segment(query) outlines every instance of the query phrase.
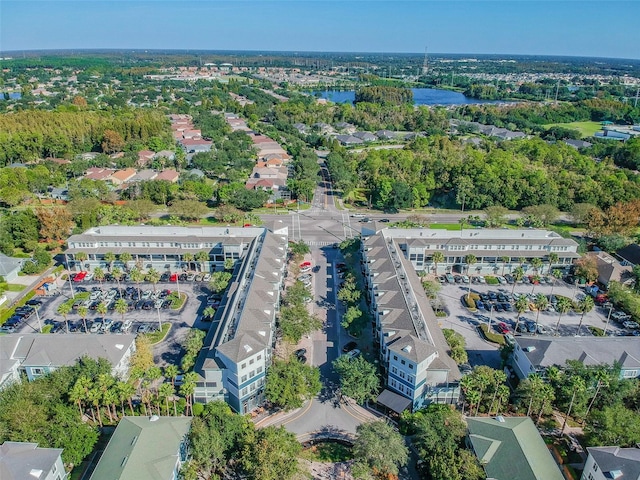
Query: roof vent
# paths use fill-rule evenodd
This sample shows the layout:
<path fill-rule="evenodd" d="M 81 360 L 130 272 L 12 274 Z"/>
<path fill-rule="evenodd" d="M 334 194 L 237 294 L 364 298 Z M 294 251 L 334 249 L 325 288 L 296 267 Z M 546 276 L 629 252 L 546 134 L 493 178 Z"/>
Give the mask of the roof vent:
<path fill-rule="evenodd" d="M 609 472 L 610 479 L 611 478 L 615 480 L 623 476 L 623 472 L 620 470 L 613 470 Z"/>
<path fill-rule="evenodd" d="M 37 469 L 31 469 L 29 473 L 32 477 L 36 478 L 40 478 L 43 472 L 43 470 Z"/>
<path fill-rule="evenodd" d="M 122 344 L 117 344 L 116 343 L 115 348 L 119 350 L 123 350 L 124 349 L 124 345 Z"/>
<path fill-rule="evenodd" d="M 412 349 L 412 346 L 410 345 L 404 346 L 402 350 L 408 353 L 410 353 Z"/>
<path fill-rule="evenodd" d="M 260 330 L 259 332 L 258 330 L 259 335 L 260 335 L 264 337 L 266 336 L 266 332 L 264 330 Z"/>
<path fill-rule="evenodd" d="M 150 418 L 150 422 L 155 422 L 159 420 L 161 418 L 157 415 L 152 415 Z"/>
<path fill-rule="evenodd" d="M 526 352 L 532 352 L 536 350 L 536 347 L 534 346 L 528 346 L 523 349 Z"/>
<path fill-rule="evenodd" d="M 505 423 L 505 418 L 501 415 L 500 415 L 496 417 L 496 420 L 500 423 Z"/>
<path fill-rule="evenodd" d="M 244 345 L 244 349 L 247 353 L 252 351 L 253 350 L 252 347 L 246 344 Z"/>

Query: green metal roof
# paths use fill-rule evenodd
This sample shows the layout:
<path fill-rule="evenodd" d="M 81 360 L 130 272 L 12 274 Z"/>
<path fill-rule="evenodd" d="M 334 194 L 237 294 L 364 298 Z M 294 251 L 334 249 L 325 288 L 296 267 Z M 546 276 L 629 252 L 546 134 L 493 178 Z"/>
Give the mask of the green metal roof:
<path fill-rule="evenodd" d="M 475 453 L 485 470 L 487 477 L 499 480 L 564 480 L 560 470 L 533 423 L 529 417 L 476 417 L 467 419 L 469 438 Z"/>
<path fill-rule="evenodd" d="M 181 445 L 185 439 L 190 427 L 191 417 L 124 417 L 118 425 L 92 475 L 90 480 L 172 480 L 177 463 L 180 457 Z"/>

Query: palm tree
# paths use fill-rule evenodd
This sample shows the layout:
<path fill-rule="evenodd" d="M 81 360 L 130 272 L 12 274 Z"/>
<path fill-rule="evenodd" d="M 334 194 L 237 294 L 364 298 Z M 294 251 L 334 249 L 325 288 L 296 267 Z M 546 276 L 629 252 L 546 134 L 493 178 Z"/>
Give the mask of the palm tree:
<path fill-rule="evenodd" d="M 98 422 L 101 428 L 103 424 L 100 411 L 100 406 L 102 399 L 102 393 L 97 386 L 93 386 L 93 388 L 90 388 L 87 393 L 87 398 L 92 405 L 96 408 Z"/>
<path fill-rule="evenodd" d="M 108 263 L 109 265 L 110 272 L 113 268 L 113 264 L 116 258 L 115 254 L 114 253 L 109 251 L 105 253 L 103 257 L 104 261 Z"/>
<path fill-rule="evenodd" d="M 595 379 L 597 380 L 595 393 L 590 402 L 585 413 L 584 417 L 587 418 L 590 411 L 600 391 L 603 386 L 608 387 L 610 379 L 609 374 L 605 368 L 599 367 L 595 374 Z"/>
<path fill-rule="evenodd" d="M 69 393 L 69 399 L 77 404 L 80 412 L 81 418 L 84 413 L 83 406 L 84 402 L 87 398 L 87 392 L 90 387 L 91 382 L 86 376 L 80 376 L 76 381 Z"/>
<path fill-rule="evenodd" d="M 113 414 L 111 408 L 113 404 L 117 401 L 117 397 L 114 390 L 115 382 L 115 378 L 108 373 L 98 374 L 97 389 L 99 390 L 102 403 L 106 408 L 110 420 L 113 424 Z"/>
<path fill-rule="evenodd" d="M 106 315 L 108 308 L 107 304 L 104 302 L 100 302 L 97 307 L 96 310 L 98 314 L 102 315 Z"/>
<path fill-rule="evenodd" d="M 477 258 L 474 254 L 469 254 L 465 256 L 465 262 L 467 266 L 467 275 L 469 275 L 471 266 L 477 263 Z M 469 301 L 471 285 L 471 281 L 469 281 L 468 288 L 468 294 L 467 296 Z"/>
<path fill-rule="evenodd" d="M 105 277 L 105 273 L 103 269 L 99 267 L 95 267 L 97 268 L 94 268 L 94 279 L 100 282 L 101 283 L 104 281 Z"/>
<path fill-rule="evenodd" d="M 232 271 L 234 268 L 235 264 L 235 260 L 232 258 L 228 258 L 226 259 L 225 260 L 223 266 L 226 271 Z"/>
<path fill-rule="evenodd" d="M 86 318 L 88 313 L 88 309 L 86 306 L 82 305 L 78 307 L 77 311 L 83 322 L 85 333 L 89 332 L 88 331 L 86 322 Z"/>
<path fill-rule="evenodd" d="M 68 302 L 64 302 L 58 306 L 57 313 L 58 313 L 64 317 L 66 329 L 66 332 L 69 333 L 68 318 L 67 318 L 72 309 L 72 305 Z"/>
<path fill-rule="evenodd" d="M 153 268 L 150 268 L 147 272 L 146 276 L 146 280 L 151 283 L 152 283 L 154 291 L 155 293 L 156 289 L 156 285 L 159 281 L 161 276 L 159 272 Z"/>
<path fill-rule="evenodd" d="M 510 262 L 511 258 L 508 256 L 501 256 L 500 259 L 502 263 L 502 270 L 501 275 L 504 276 L 504 272 L 506 265 Z"/>
<path fill-rule="evenodd" d="M 124 402 L 127 401 L 130 409 L 131 414 L 133 417 L 134 413 L 132 399 L 136 392 L 135 387 L 130 383 L 121 381 L 116 384 L 116 390 L 118 398 L 121 404 L 122 416 L 125 416 Z"/>
<path fill-rule="evenodd" d="M 128 305 L 126 301 L 122 298 L 121 298 L 116 301 L 115 306 L 115 311 L 120 314 L 121 314 L 121 319 L 124 323 L 124 316 L 128 311 Z"/>
<path fill-rule="evenodd" d="M 579 336 L 585 314 L 591 311 L 595 306 L 593 298 L 589 294 L 580 301 L 579 305 L 582 312 L 581 317 L 577 331 L 577 336 Z"/>
<path fill-rule="evenodd" d="M 517 333 L 521 315 L 528 309 L 528 301 L 527 297 L 523 296 L 521 296 L 516 300 L 515 304 L 516 316 L 517 314 L 516 321 L 515 330 Z"/>
<path fill-rule="evenodd" d="M 557 264 L 559 260 L 559 257 L 557 253 L 550 253 L 547 258 L 548 260 L 548 270 L 547 274 L 551 273 L 551 269 L 553 264 Z"/>
<path fill-rule="evenodd" d="M 445 258 L 444 254 L 439 251 L 437 251 L 433 253 L 432 257 L 432 261 L 435 267 L 435 274 L 438 275 L 438 264 L 444 262 Z"/>
<path fill-rule="evenodd" d="M 572 302 L 568 298 L 564 297 L 559 297 L 556 306 L 556 308 L 559 314 L 558 319 L 555 330 L 555 335 L 557 336 L 559 335 L 558 331 L 561 319 L 563 314 L 567 313 L 572 307 Z"/>
<path fill-rule="evenodd" d="M 209 306 L 205 308 L 203 312 L 203 316 L 206 318 L 210 318 L 211 319 L 215 315 L 216 311 L 217 310 L 210 306 Z"/>
<path fill-rule="evenodd" d="M 163 399 L 165 403 L 166 411 L 166 415 L 169 416 L 169 405 L 168 401 L 170 396 L 174 395 L 174 387 L 168 383 L 164 383 L 159 386 L 158 391 L 158 395 L 159 399 Z"/>
<path fill-rule="evenodd" d="M 133 267 L 130 272 L 130 276 L 131 280 L 135 282 L 137 286 L 138 292 L 139 297 L 141 297 L 140 283 L 145 280 L 145 276 L 137 267 Z"/>
<path fill-rule="evenodd" d="M 548 306 L 548 300 L 545 294 L 540 293 L 536 295 L 534 303 L 537 309 L 536 315 L 535 326 L 536 330 L 535 334 L 537 335 L 538 331 L 538 322 L 539 316 L 541 311 L 545 310 Z"/>
<path fill-rule="evenodd" d="M 183 262 L 187 263 L 187 269 L 190 270 L 191 270 L 191 261 L 192 263 L 194 259 L 194 255 L 192 253 L 188 252 L 182 255 L 182 258 Z"/>
<path fill-rule="evenodd" d="M 205 251 L 200 251 L 196 253 L 195 258 L 197 261 L 201 263 L 201 272 L 205 272 L 206 270 L 206 262 L 210 260 L 209 252 Z"/>
<path fill-rule="evenodd" d="M 121 268 L 117 267 L 116 267 L 112 269 L 112 274 L 113 276 L 116 280 L 118 286 L 118 290 L 121 294 L 120 282 L 120 278 L 121 279 L 123 273 Z"/>
<path fill-rule="evenodd" d="M 575 400 L 576 394 L 585 390 L 586 386 L 584 381 L 582 377 L 576 376 L 570 377 L 570 383 L 572 387 L 573 391 L 570 403 L 564 420 L 562 428 L 560 432 L 560 436 L 564 435 L 563 434 Z"/>
<path fill-rule="evenodd" d="M 179 373 L 179 369 L 176 365 L 170 364 L 164 369 L 164 376 L 167 378 L 171 379 L 171 385 L 175 387 L 175 380 Z"/>
<path fill-rule="evenodd" d="M 551 275 L 553 280 L 552 287 L 550 295 L 553 295 L 553 290 L 555 289 L 557 282 L 561 277 L 562 279 L 562 271 L 558 269 L 554 269 L 553 271 L 552 269 Z"/>
<path fill-rule="evenodd" d="M 534 269 L 536 275 L 538 275 L 539 271 L 539 269 L 543 266 L 543 262 L 542 259 L 536 257 L 531 260 L 531 264 Z"/>
<path fill-rule="evenodd" d="M 193 416 L 192 409 L 192 397 L 195 390 L 197 380 L 199 376 L 194 372 L 187 372 L 183 378 L 183 383 L 180 388 L 180 394 L 184 396 L 187 402 L 187 412 L 190 412 Z"/>
<path fill-rule="evenodd" d="M 123 265 L 125 271 L 128 270 L 128 262 L 130 262 L 133 258 L 130 252 L 123 252 L 119 254 L 119 259 L 120 261 Z"/>
<path fill-rule="evenodd" d="M 74 254 L 74 259 L 78 264 L 79 262 L 80 270 L 83 270 L 83 266 L 82 263 L 87 260 L 88 256 L 87 253 L 83 252 L 78 252 Z"/>
<path fill-rule="evenodd" d="M 523 267 L 519 266 L 515 268 L 511 274 L 513 276 L 514 280 L 514 281 L 511 294 L 513 295 L 515 288 L 516 284 L 521 281 L 524 276 L 524 272 Z"/>

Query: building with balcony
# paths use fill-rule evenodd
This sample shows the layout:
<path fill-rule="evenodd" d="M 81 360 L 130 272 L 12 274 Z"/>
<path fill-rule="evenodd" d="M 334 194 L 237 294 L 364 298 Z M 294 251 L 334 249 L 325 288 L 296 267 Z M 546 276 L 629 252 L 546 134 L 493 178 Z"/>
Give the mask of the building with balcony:
<path fill-rule="evenodd" d="M 431 403 L 457 403 L 460 394 L 459 381 L 461 377 L 458 367 L 448 354 L 448 346 L 432 309 L 411 263 L 404 255 L 401 248 L 401 239 L 389 235 L 390 230 L 384 230 L 363 240 L 362 246 L 363 268 L 367 292 L 375 321 L 375 331 L 374 338 L 379 351 L 380 362 L 383 372 L 385 390 L 378 398 L 378 402 L 398 413 L 406 409 L 419 409 Z"/>
<path fill-rule="evenodd" d="M 78 270 L 91 270 L 98 266 L 109 268 L 104 256 L 109 251 L 118 256 L 127 251 L 133 257 L 128 266 L 117 260 L 113 266 L 128 267 L 138 263 L 145 269 L 154 268 L 160 271 L 174 271 L 194 267 L 207 272 L 222 269 L 225 259 L 237 260 L 233 276 L 205 338 L 204 346 L 196 362 L 195 371 L 200 375 L 194 394 L 196 402 L 204 403 L 214 400 L 226 400 L 235 411 L 246 413 L 262 404 L 266 372 L 272 362 L 272 352 L 275 342 L 276 316 L 279 309 L 282 286 L 285 274 L 288 243 L 288 228 L 280 221 L 274 223 L 270 229 L 259 227 L 199 227 L 101 226 L 68 238 L 67 265 Z M 208 253 L 208 260 L 184 260 L 186 252 L 194 255 L 203 251 Z M 87 256 L 86 260 L 79 261 L 76 257 L 81 252 Z"/>
<path fill-rule="evenodd" d="M 436 273 L 436 265 L 433 261 L 433 253 L 442 252 L 445 259 L 437 265 L 437 273 L 467 272 L 466 255 L 474 255 L 477 259 L 477 263 L 471 266 L 469 274 L 501 274 L 502 269 L 506 274 L 522 264 L 525 273 L 532 272 L 531 262 L 535 257 L 545 261 L 544 270 L 548 268 L 549 255 L 555 253 L 559 259 L 550 266 L 554 268 L 567 268 L 580 256 L 577 251 L 579 245 L 574 240 L 565 238 L 552 231 L 533 229 L 514 230 L 510 229 L 464 229 L 457 231 L 423 228 L 414 229 L 385 229 L 385 235 L 398 243 L 403 253 L 411 263 L 415 270 L 421 270 L 431 273 Z M 374 234 L 386 228 L 376 222 L 362 227 L 362 232 L 365 236 Z"/>

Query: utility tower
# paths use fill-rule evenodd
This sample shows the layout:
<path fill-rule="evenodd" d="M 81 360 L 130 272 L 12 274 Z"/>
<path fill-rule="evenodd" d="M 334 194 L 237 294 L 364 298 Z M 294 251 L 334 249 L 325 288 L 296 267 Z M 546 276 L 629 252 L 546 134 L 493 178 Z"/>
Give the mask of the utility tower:
<path fill-rule="evenodd" d="M 429 67 L 428 62 L 428 52 L 427 48 L 429 47 L 425 47 L 425 51 L 422 69 L 422 75 L 425 76 L 428 74 Z"/>

